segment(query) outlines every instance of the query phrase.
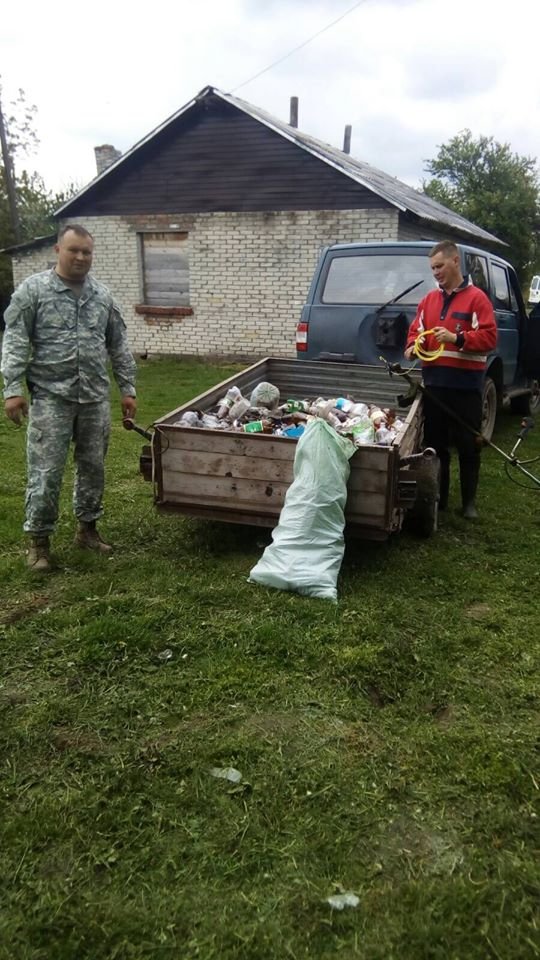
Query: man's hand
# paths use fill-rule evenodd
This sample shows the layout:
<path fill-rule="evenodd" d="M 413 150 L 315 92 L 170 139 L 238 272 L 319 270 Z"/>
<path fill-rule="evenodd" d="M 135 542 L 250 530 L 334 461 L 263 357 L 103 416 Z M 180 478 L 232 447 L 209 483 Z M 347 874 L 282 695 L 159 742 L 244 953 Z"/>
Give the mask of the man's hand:
<path fill-rule="evenodd" d="M 28 416 L 28 402 L 24 396 L 14 396 L 5 400 L 5 412 L 7 417 L 18 426 L 21 426 L 24 418 Z"/>
<path fill-rule="evenodd" d="M 406 349 L 404 353 L 404 357 L 408 360 L 412 359 L 414 355 L 414 344 L 413 344 Z"/>
<path fill-rule="evenodd" d="M 444 343 L 448 343 L 455 344 L 457 339 L 457 335 L 449 330 L 445 327 L 441 326 L 437 326 L 433 328 L 433 333 L 436 339 L 439 344 Z"/>
<path fill-rule="evenodd" d="M 134 419 L 136 414 L 137 406 L 137 402 L 135 397 L 127 396 L 123 396 L 121 400 L 121 407 L 123 419 L 124 418 Z"/>

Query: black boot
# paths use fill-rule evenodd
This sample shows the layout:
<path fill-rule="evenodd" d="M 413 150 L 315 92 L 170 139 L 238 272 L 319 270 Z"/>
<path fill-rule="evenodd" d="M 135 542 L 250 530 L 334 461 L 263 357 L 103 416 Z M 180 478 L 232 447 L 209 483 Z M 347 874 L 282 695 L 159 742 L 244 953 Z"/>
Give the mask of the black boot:
<path fill-rule="evenodd" d="M 439 498 L 438 509 L 442 511 L 446 510 L 448 505 L 450 476 L 450 458 L 448 454 L 439 456 L 440 468 L 439 491 Z"/>
<path fill-rule="evenodd" d="M 478 485 L 480 463 L 479 460 L 460 460 L 460 480 L 462 504 L 462 514 L 467 520 L 478 519 L 478 513 L 475 502 L 475 498 Z"/>

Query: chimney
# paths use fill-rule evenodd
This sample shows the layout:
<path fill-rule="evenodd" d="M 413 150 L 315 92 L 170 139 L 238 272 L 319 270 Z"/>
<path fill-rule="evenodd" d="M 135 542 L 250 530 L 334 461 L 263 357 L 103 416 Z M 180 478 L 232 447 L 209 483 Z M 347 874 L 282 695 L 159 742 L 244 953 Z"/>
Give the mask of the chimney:
<path fill-rule="evenodd" d="M 290 126 L 297 128 L 298 126 L 298 97 L 292 96 L 290 99 Z"/>
<path fill-rule="evenodd" d="M 98 176 L 102 173 L 123 154 L 110 144 L 105 144 L 94 148 Z"/>
<path fill-rule="evenodd" d="M 351 141 L 352 125 L 346 125 L 344 130 L 343 153 L 350 154 Z"/>

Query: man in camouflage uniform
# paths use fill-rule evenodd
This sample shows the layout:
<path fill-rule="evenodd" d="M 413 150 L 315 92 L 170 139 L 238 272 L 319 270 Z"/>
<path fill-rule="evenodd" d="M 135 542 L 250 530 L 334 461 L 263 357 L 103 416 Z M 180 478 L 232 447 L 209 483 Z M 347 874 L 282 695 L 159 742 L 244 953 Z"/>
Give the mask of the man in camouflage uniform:
<path fill-rule="evenodd" d="M 136 365 L 127 343 L 125 324 L 108 289 L 89 275 L 93 252 L 93 238 L 86 229 L 76 224 L 63 227 L 56 243 L 57 263 L 54 269 L 30 276 L 18 287 L 5 314 L 6 327 L 3 340 L 2 363 L 6 415 L 19 426 L 28 414 L 26 515 L 24 529 L 30 536 L 27 564 L 34 571 L 47 572 L 52 568 L 48 542 L 57 522 L 60 490 L 71 439 L 74 444 L 75 475 L 73 505 L 78 524 L 75 541 L 78 546 L 106 554 L 112 551 L 96 530 L 96 520 L 101 516 L 104 484 L 104 464 L 110 429 L 108 358 L 120 390 L 122 416 L 133 418 L 136 412 L 135 385 Z M 24 380 L 30 393 L 30 408 L 24 394 Z"/>

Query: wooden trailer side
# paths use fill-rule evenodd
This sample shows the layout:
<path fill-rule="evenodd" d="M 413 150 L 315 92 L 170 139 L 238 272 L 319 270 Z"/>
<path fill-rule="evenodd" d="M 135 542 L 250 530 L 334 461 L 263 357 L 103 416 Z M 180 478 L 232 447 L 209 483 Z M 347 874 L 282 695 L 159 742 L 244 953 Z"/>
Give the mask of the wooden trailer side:
<path fill-rule="evenodd" d="M 187 409 L 209 410 L 234 382 L 247 397 L 258 383 L 267 380 L 279 387 L 282 398 L 336 394 L 337 388 L 367 401 L 375 392 L 380 403 L 389 400 L 383 393 L 387 385 L 381 371 L 349 365 L 280 360 L 270 358 L 258 363 L 156 421 L 153 447 L 157 509 L 183 512 L 196 516 L 231 522 L 276 526 L 288 488 L 293 479 L 293 467 L 297 441 L 279 437 L 182 427 L 176 422 Z M 399 503 L 399 465 L 401 450 L 413 451 L 417 436 L 417 411 L 412 407 L 396 442 L 388 446 L 372 444 L 359 448 L 352 458 L 345 515 L 349 532 L 371 539 L 384 539 L 401 524 L 404 509 Z"/>

